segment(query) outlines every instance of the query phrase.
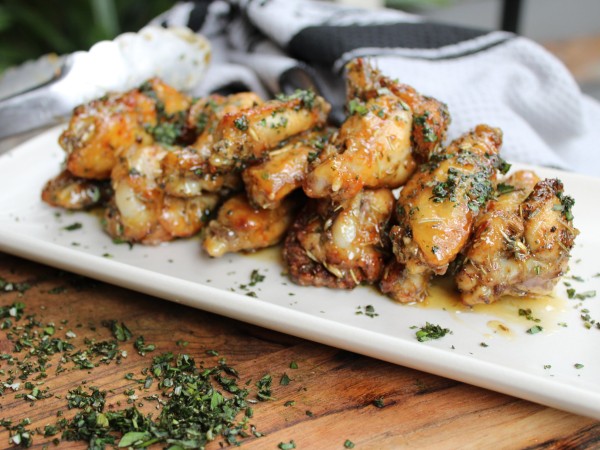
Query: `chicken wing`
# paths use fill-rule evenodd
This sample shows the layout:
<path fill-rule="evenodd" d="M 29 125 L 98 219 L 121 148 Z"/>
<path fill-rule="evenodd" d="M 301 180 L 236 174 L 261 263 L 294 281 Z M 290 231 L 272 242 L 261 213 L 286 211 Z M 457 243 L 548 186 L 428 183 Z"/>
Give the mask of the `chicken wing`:
<path fill-rule="evenodd" d="M 422 95 L 412 87 L 404 84 L 385 76 L 362 58 L 356 58 L 346 65 L 347 77 L 348 99 L 358 98 L 364 101 L 388 92 L 393 94 L 406 104 L 411 111 L 413 116 L 411 133 L 415 155 L 423 162 L 440 147 L 445 139 L 447 130 L 450 123 L 450 116 L 446 104 L 434 98 Z"/>
<path fill-rule="evenodd" d="M 209 158 L 209 162 L 214 172 L 221 173 L 229 171 L 234 168 L 239 169 L 244 168 L 248 162 L 259 160 L 266 156 L 267 151 L 275 148 L 282 141 L 302 132 L 324 124 L 331 106 L 322 98 L 309 91 L 298 91 L 290 96 L 281 96 L 276 99 L 268 101 L 259 106 L 234 113 L 226 114 L 219 123 L 214 134 L 214 142 Z"/>
<path fill-rule="evenodd" d="M 362 282 L 373 283 L 379 279 L 385 264 L 386 256 L 385 248 L 387 227 L 393 211 L 394 199 L 392 192 L 388 189 L 362 190 L 357 196 L 338 205 L 328 200 L 314 200 L 309 203 L 298 217 L 287 236 L 284 247 L 284 260 L 291 279 L 297 284 L 352 289 Z"/>
<path fill-rule="evenodd" d="M 163 176 L 161 182 L 167 194 L 179 197 L 191 197 L 199 195 L 204 192 L 238 191 L 242 186 L 240 175 L 234 172 L 229 172 L 221 174 L 211 171 L 208 167 L 208 159 L 213 141 L 213 135 L 220 120 L 227 114 L 232 114 L 239 111 L 258 106 L 262 101 L 256 94 L 249 92 L 244 92 L 227 96 L 213 95 L 205 99 L 198 100 L 191 106 L 188 118 L 188 126 L 194 129 L 199 136 L 191 146 L 176 148 L 165 156 L 162 162 Z"/>
<path fill-rule="evenodd" d="M 343 123 L 332 145 L 334 150 L 328 149 L 330 155 L 312 169 L 306 177 L 303 186 L 305 193 L 311 198 L 323 198 L 328 197 L 338 201 L 352 198 L 363 188 L 395 188 L 405 183 L 416 167 L 416 163 L 412 155 L 411 142 L 412 114 L 405 104 L 393 95 L 385 94 L 368 100 L 364 103 L 351 103 L 350 117 Z"/>
<path fill-rule="evenodd" d="M 42 200 L 52 206 L 60 207 L 71 210 L 80 210 L 90 208 L 101 204 L 108 200 L 112 194 L 112 190 L 108 181 L 91 180 L 73 176 L 69 171 L 65 170 L 57 176 L 47 182 L 42 191 Z"/>
<path fill-rule="evenodd" d="M 106 232 L 117 240 L 153 245 L 180 237 L 191 236 L 200 230 L 211 212 L 218 204 L 219 196 L 215 194 L 204 194 L 196 197 L 180 198 L 166 195 L 158 182 L 162 175 L 161 161 L 168 152 L 164 147 L 157 145 L 150 146 L 135 146 L 121 153 L 117 164 L 113 169 L 111 177 L 114 191 L 114 198 L 107 209 L 104 222 Z"/>
<path fill-rule="evenodd" d="M 502 166 L 502 160 L 497 156 L 502 138 L 500 130 L 479 124 L 474 131 L 466 134 L 454 141 L 445 149 L 435 154 L 429 163 L 422 165 L 401 191 L 396 207 L 397 225 L 392 228 L 390 235 L 393 245 L 394 254 L 406 273 L 399 279 L 410 279 L 411 283 L 395 286 L 391 278 L 381 285 L 382 291 L 400 302 L 411 302 L 423 300 L 425 292 L 414 287 L 425 286 L 433 274 L 442 275 L 466 244 L 476 217 L 493 193 L 493 183 L 497 168 Z M 396 269 L 390 273 L 399 273 Z M 419 276 L 424 280 L 418 281 Z"/>
<path fill-rule="evenodd" d="M 190 99 L 157 79 L 152 79 L 140 87 L 122 94 L 109 94 L 101 98 L 75 108 L 67 129 L 60 136 L 59 143 L 67 153 L 67 169 L 75 176 L 92 179 L 108 179 L 120 152 L 132 146 L 149 144 L 156 140 L 162 142 L 171 143 L 183 133 L 185 122 L 185 112 L 190 104 Z"/>
<path fill-rule="evenodd" d="M 325 159 L 310 172 L 303 185 L 306 194 L 313 198 L 330 197 L 339 201 L 353 197 L 363 188 L 396 188 L 404 184 L 416 169 L 417 163 L 426 161 L 438 148 L 445 137 L 449 121 L 449 116 L 446 105 L 434 99 L 423 96 L 411 87 L 385 77 L 362 59 L 358 58 L 347 64 L 347 107 L 349 114 L 332 146 L 328 150 L 329 157 Z"/>
<path fill-rule="evenodd" d="M 225 201 L 218 211 L 217 218 L 211 221 L 206 228 L 202 246 L 205 251 L 212 257 L 219 257 L 229 252 L 250 251 L 261 249 L 277 244 L 282 240 L 292 221 L 296 203 L 288 197 L 276 209 L 258 209 L 253 207 L 244 194 L 240 193 Z"/>
<path fill-rule="evenodd" d="M 562 183 L 554 178 L 540 181 L 534 173 L 524 171 L 515 173 L 502 185 L 504 194 L 500 193 L 496 200 L 490 202 L 486 211 L 478 218 L 473 236 L 465 253 L 465 260 L 456 278 L 462 301 L 469 305 L 494 302 L 504 295 L 541 295 L 550 293 L 560 277 L 566 272 L 571 249 L 578 231 L 573 226 L 571 208 L 574 200 L 564 194 Z"/>
<path fill-rule="evenodd" d="M 324 128 L 305 132 L 285 141 L 281 147 L 271 151 L 267 160 L 249 167 L 243 171 L 242 176 L 249 200 L 255 205 L 262 208 L 271 209 L 277 207 L 282 200 L 291 192 L 300 187 L 307 174 L 311 162 L 317 159 L 333 132 L 333 128 Z"/>

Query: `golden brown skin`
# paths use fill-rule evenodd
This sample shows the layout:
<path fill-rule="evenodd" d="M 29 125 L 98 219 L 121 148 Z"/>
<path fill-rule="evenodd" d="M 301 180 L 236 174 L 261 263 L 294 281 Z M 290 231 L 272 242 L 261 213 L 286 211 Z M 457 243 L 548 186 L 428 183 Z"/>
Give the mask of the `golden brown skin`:
<path fill-rule="evenodd" d="M 316 95 L 310 91 L 297 91 L 295 94 L 268 101 L 259 106 L 234 113 L 226 114 L 219 123 L 214 134 L 214 142 L 209 158 L 209 162 L 214 172 L 223 173 L 235 168 L 240 169 L 245 167 L 248 163 L 258 161 L 265 157 L 269 150 L 274 149 L 282 141 L 302 132 L 324 124 L 331 106 L 321 97 Z"/>
<path fill-rule="evenodd" d="M 100 205 L 109 199 L 112 194 L 112 190 L 109 182 L 85 179 L 73 176 L 69 171 L 65 170 L 57 176 L 47 182 L 42 191 L 42 200 L 52 206 L 60 207 L 71 210 L 80 210 L 89 208 Z"/>
<path fill-rule="evenodd" d="M 268 210 L 254 208 L 247 199 L 244 193 L 232 197 L 223 203 L 218 212 L 217 218 L 211 221 L 206 228 L 202 245 L 203 249 L 212 257 L 219 257 L 229 252 L 252 251 L 275 245 L 282 240 L 292 221 L 295 208 L 295 202 L 289 198 L 283 201 L 277 208 Z"/>
<path fill-rule="evenodd" d="M 390 190 L 386 189 L 362 190 L 357 196 L 338 205 L 328 200 L 311 201 L 299 215 L 287 236 L 284 247 L 284 260 L 291 279 L 296 283 L 301 285 L 324 286 L 334 288 L 352 289 L 361 283 L 375 283 L 380 277 L 386 262 L 385 235 L 394 205 L 394 197 Z"/>
<path fill-rule="evenodd" d="M 224 192 L 239 190 L 242 185 L 240 175 L 234 172 L 230 172 L 222 174 L 214 173 L 208 166 L 208 159 L 213 141 L 213 134 L 220 120 L 227 114 L 231 114 L 249 108 L 257 106 L 263 102 L 256 94 L 249 92 L 244 92 L 228 96 L 212 95 L 205 99 L 198 100 L 192 106 L 188 115 L 188 127 L 192 128 L 199 134 L 194 143 L 190 146 L 173 149 L 162 161 L 163 177 L 161 181 L 167 194 L 179 197 L 191 197 L 200 195 L 204 192 Z"/>
<path fill-rule="evenodd" d="M 154 245 L 180 237 L 187 237 L 197 233 L 205 223 L 210 213 L 218 205 L 219 197 L 216 193 L 186 198 L 178 198 L 165 194 L 158 181 L 162 176 L 161 161 L 167 153 L 164 147 L 157 145 L 148 146 L 132 147 L 121 153 L 117 164 L 113 169 L 111 178 L 114 191 L 114 197 L 106 211 L 104 223 L 107 233 L 117 240 Z"/>
<path fill-rule="evenodd" d="M 236 172 L 220 174 L 207 171 L 207 157 L 196 147 L 190 146 L 186 147 L 176 147 L 166 155 L 162 161 L 163 174 L 160 181 L 167 194 L 178 197 L 185 198 L 197 196 L 207 192 L 219 193 L 239 190 L 242 186 L 241 175 Z"/>
<path fill-rule="evenodd" d="M 398 82 L 383 75 L 362 58 L 357 58 L 346 64 L 348 93 L 348 99 L 357 98 L 365 100 L 382 95 L 382 92 L 390 92 L 404 102 L 412 112 L 413 116 L 411 132 L 415 155 L 423 162 L 443 144 L 450 121 L 450 116 L 447 106 L 436 99 L 422 95 L 410 86 Z"/>
<path fill-rule="evenodd" d="M 122 94 L 109 94 L 101 98 L 75 108 L 67 129 L 60 136 L 59 143 L 67 153 L 67 169 L 75 176 L 92 179 L 108 179 L 120 152 L 134 145 L 150 144 L 155 140 L 154 130 L 165 135 L 164 131 L 174 127 L 155 128 L 160 121 L 167 122 L 186 118 L 184 114 L 190 104 L 189 98 L 157 79 L 152 79 L 140 87 Z"/>
<path fill-rule="evenodd" d="M 270 152 L 268 159 L 258 164 L 249 167 L 243 171 L 242 176 L 249 200 L 256 206 L 267 209 L 276 208 L 284 198 L 293 191 L 301 186 L 308 172 L 310 163 L 317 158 L 333 133 L 333 129 L 326 128 L 308 131 L 293 137 L 283 143 L 281 147 Z"/>
<path fill-rule="evenodd" d="M 234 113 L 249 108 L 255 107 L 263 103 L 262 99 L 256 94 L 252 92 L 242 92 L 225 96 L 214 94 L 206 98 L 199 99 L 192 104 L 188 116 L 188 127 L 193 130 L 196 137 L 196 142 L 192 145 L 198 148 L 206 144 L 208 139 L 213 135 L 220 120 L 227 114 Z"/>
<path fill-rule="evenodd" d="M 395 287 L 392 291 L 383 292 L 401 302 L 421 301 L 424 297 L 422 289 L 415 289 L 410 286 L 424 286 L 433 274 L 443 275 L 450 264 L 465 246 L 480 208 L 484 208 L 493 191 L 493 181 L 501 159 L 497 156 L 502 139 L 501 130 L 480 124 L 475 130 L 462 136 L 454 141 L 427 164 L 422 165 L 401 191 L 396 207 L 397 225 L 392 228 L 390 235 L 397 261 L 402 264 L 408 273 L 402 277 L 413 280 L 404 286 Z M 421 283 L 416 280 L 418 276 L 425 278 Z"/>
<path fill-rule="evenodd" d="M 411 142 L 412 114 L 403 102 L 393 95 L 385 94 L 370 99 L 364 103 L 353 103 L 359 110 L 351 110 L 351 114 L 341 127 L 332 145 L 335 150 L 308 174 L 303 184 L 306 195 L 313 198 L 323 198 L 328 197 L 338 201 L 352 198 L 363 188 L 396 188 L 404 184 L 416 168 L 416 163 L 412 155 Z"/>
<path fill-rule="evenodd" d="M 505 183 L 514 186 L 515 191 L 500 196 L 489 204 L 487 210 L 478 218 L 473 236 L 465 253 L 465 260 L 456 278 L 462 301 L 468 305 L 495 302 L 504 295 L 524 296 L 549 294 L 567 269 L 571 249 L 578 231 L 573 226 L 569 203 L 571 199 L 563 194 L 562 182 L 555 179 L 538 180 L 534 173 L 524 171 L 515 173 Z"/>

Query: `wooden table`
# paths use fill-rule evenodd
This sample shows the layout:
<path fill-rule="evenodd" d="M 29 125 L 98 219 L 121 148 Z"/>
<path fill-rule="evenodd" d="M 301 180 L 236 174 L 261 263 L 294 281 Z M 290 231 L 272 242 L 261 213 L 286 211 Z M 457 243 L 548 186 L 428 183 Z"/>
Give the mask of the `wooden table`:
<path fill-rule="evenodd" d="M 11 282 L 27 282 L 31 287 L 20 296 L 17 292 L 0 292 L 0 306 L 22 301 L 26 306 L 25 314 L 34 314 L 42 323 L 55 322 L 57 336 L 71 330 L 78 334 L 73 343 L 81 343 L 84 338 L 108 339 L 111 332 L 100 324 L 107 320 L 123 321 L 135 336 L 143 335 L 146 342 L 155 344 L 157 349 L 143 357 L 137 354 L 130 340 L 121 344 L 128 354 L 121 364 L 101 364 L 92 370 L 70 369 L 55 375 L 52 367 L 45 384 L 55 396 L 32 403 L 16 398 L 9 388 L 0 399 L 0 418 L 9 418 L 16 422 L 26 417 L 31 419 L 33 428 L 56 422 L 57 411 L 62 410 L 67 418 L 76 412 L 67 410 L 65 394 L 82 382 L 108 390 L 107 405 L 115 406 L 126 399 L 122 391 L 138 388 L 138 384 L 125 378 L 126 373 L 139 374 L 155 354 L 162 352 L 187 353 L 198 359 L 207 359 L 206 350 L 217 350 L 240 374 L 241 380 L 257 380 L 268 372 L 273 376 L 273 400 L 256 404 L 252 422 L 266 437 L 246 439 L 242 446 L 249 449 L 276 449 L 279 443 L 294 440 L 298 449 L 343 449 L 346 440 L 352 441 L 357 449 L 423 448 L 600 448 L 600 422 L 436 376 L 282 334 L 64 272 L 12 256 L 0 253 L 0 277 Z M 0 353 L 11 353 L 14 344 L 7 339 L 6 331 L 0 331 Z M 86 448 L 83 442 L 60 442 L 60 448 Z M 8 448 L 9 433 L 3 429 L 0 433 L 0 448 Z M 41 448 L 50 440 L 35 435 L 33 448 Z M 288 385 L 280 385 L 279 380 L 284 372 L 292 379 Z M 376 407 L 372 401 L 383 398 L 383 408 Z M 208 448 L 219 448 L 217 439 Z M 289 368 L 292 361 L 297 363 L 298 369 Z M 7 369 L 5 361 L 0 361 L 0 368 Z M 189 344 L 182 348 L 181 341 Z"/>

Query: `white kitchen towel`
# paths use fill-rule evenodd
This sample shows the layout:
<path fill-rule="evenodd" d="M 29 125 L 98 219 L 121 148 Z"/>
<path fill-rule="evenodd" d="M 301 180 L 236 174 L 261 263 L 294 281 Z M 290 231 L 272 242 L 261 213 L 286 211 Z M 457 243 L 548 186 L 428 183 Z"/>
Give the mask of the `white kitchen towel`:
<path fill-rule="evenodd" d="M 473 29 L 428 22 L 418 16 L 394 10 L 365 10 L 324 2 L 305 0 L 218 0 L 179 3 L 152 22 L 165 26 L 187 26 L 209 38 L 213 46 L 213 64 L 196 94 L 252 89 L 264 95 L 272 95 L 280 91 L 289 92 L 296 88 L 313 87 L 334 105 L 333 121 L 343 118 L 344 79 L 343 68 L 345 63 L 357 56 L 366 57 L 385 74 L 447 103 L 452 117 L 449 133 L 450 140 L 482 122 L 499 127 L 504 131 L 503 155 L 506 160 L 561 168 L 600 177 L 600 104 L 581 93 L 574 79 L 562 63 L 535 42 L 511 33 Z"/>

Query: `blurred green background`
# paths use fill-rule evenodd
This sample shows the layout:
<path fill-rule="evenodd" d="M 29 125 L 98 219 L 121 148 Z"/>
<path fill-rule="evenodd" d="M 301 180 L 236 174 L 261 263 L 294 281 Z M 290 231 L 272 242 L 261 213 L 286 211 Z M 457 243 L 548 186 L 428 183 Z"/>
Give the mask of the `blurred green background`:
<path fill-rule="evenodd" d="M 176 0 L 15 0 L 0 0 L 0 73 L 8 67 L 48 53 L 66 54 L 77 50 L 86 50 L 98 41 L 112 38 L 121 33 L 128 31 L 137 31 L 152 19 L 172 6 Z"/>

